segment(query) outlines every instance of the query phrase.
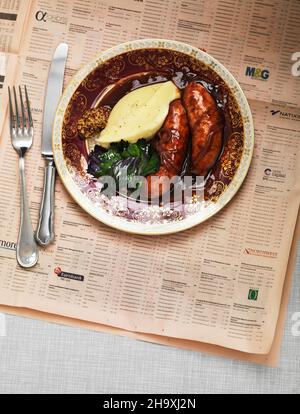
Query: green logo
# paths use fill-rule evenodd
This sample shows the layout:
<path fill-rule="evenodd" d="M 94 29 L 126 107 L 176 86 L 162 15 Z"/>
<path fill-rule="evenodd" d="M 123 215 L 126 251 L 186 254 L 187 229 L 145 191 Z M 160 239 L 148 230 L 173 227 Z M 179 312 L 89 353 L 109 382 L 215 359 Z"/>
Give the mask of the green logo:
<path fill-rule="evenodd" d="M 256 301 L 258 297 L 258 289 L 249 289 L 248 298 L 248 300 L 251 300 Z"/>

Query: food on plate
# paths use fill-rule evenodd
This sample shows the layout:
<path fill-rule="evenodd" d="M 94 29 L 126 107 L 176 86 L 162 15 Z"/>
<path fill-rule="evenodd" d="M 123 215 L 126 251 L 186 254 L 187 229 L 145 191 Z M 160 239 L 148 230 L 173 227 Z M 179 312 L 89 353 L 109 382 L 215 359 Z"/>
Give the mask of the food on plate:
<path fill-rule="evenodd" d="M 149 139 L 153 137 L 161 127 L 168 113 L 170 102 L 180 97 L 180 92 L 173 82 L 169 81 L 163 83 L 150 85 L 137 89 L 129 93 L 119 100 L 112 110 L 106 126 L 95 140 L 95 142 L 103 147 L 108 147 L 111 143 L 123 140 L 131 143 L 135 143 L 140 139 Z"/>
<path fill-rule="evenodd" d="M 85 111 L 80 119 L 78 120 L 77 127 L 78 132 L 81 138 L 89 139 L 91 138 L 95 138 L 104 127 L 106 126 L 110 112 L 110 108 L 102 106 L 96 108 L 92 108 Z"/>
<path fill-rule="evenodd" d="M 185 109 L 182 104 L 180 98 L 171 102 L 168 114 L 165 121 L 156 138 L 153 139 L 153 145 L 160 157 L 160 167 L 158 171 L 147 177 L 148 185 L 148 193 L 153 197 L 162 195 L 169 188 L 164 186 L 169 185 L 162 178 L 159 183 L 152 178 L 155 177 L 166 177 L 171 178 L 174 176 L 180 176 L 181 174 L 182 167 L 186 154 L 187 145 L 189 137 L 189 129 L 187 117 Z"/>
<path fill-rule="evenodd" d="M 224 129 L 224 120 L 218 102 L 212 92 L 212 87 L 204 83 L 192 81 L 178 87 L 172 80 L 166 80 L 143 85 L 137 83 L 126 92 L 123 88 L 120 94 L 113 94 L 114 100 L 112 105 L 108 97 L 97 107 L 84 112 L 83 116 L 78 120 L 78 130 L 83 138 L 89 138 L 89 148 L 94 147 L 88 158 L 88 172 L 96 178 L 107 176 L 114 177 L 119 191 L 121 184 L 122 174 L 126 168 L 127 180 L 127 195 L 131 193 L 138 188 L 142 188 L 142 197 L 160 198 L 169 188 L 170 179 L 174 177 L 181 177 L 185 175 L 207 176 L 216 162 L 222 150 Z M 144 184 L 133 179 L 138 175 L 147 178 Z"/>
<path fill-rule="evenodd" d="M 206 175 L 216 161 L 221 151 L 223 130 L 224 126 L 220 112 L 212 95 L 200 84 L 194 82 L 187 85 L 183 94 L 183 101 L 186 108 L 192 135 L 191 166 L 191 172 L 199 176 Z"/>

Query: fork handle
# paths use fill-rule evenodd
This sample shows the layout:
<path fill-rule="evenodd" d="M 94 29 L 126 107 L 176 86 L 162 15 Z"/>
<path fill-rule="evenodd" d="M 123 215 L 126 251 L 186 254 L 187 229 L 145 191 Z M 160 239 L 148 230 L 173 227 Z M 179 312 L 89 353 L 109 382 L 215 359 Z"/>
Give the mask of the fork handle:
<path fill-rule="evenodd" d="M 29 209 L 26 192 L 25 171 L 24 159 L 23 155 L 20 155 L 19 160 L 20 181 L 21 199 L 21 216 L 19 233 L 16 251 L 17 253 L 17 260 L 20 266 L 27 268 L 34 266 L 37 262 L 38 258 L 38 250 L 37 245 L 35 239 L 30 217 Z"/>
<path fill-rule="evenodd" d="M 52 158 L 46 158 L 46 162 L 47 164 L 45 168 L 44 185 L 42 200 L 40 211 L 40 215 L 39 222 L 36 235 L 36 240 L 40 245 L 45 246 L 49 244 L 53 241 L 54 237 L 54 199 L 55 177 L 56 171 L 54 162 Z"/>

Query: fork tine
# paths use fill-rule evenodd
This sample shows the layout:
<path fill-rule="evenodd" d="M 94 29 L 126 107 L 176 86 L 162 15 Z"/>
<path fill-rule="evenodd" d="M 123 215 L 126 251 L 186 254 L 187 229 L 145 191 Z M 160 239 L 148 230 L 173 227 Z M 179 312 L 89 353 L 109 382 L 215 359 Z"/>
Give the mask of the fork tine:
<path fill-rule="evenodd" d="M 26 102 L 28 117 L 28 121 L 29 127 L 33 127 L 33 123 L 31 111 L 30 107 L 30 103 L 29 99 L 26 85 L 24 86 L 25 92 Z"/>
<path fill-rule="evenodd" d="M 22 126 L 24 130 L 26 127 L 25 111 L 24 106 L 23 100 L 21 87 L 19 85 L 19 92 L 21 108 L 22 122 Z"/>
<path fill-rule="evenodd" d="M 14 86 L 13 88 L 14 97 L 15 105 L 15 114 L 17 127 L 19 128 L 21 127 L 19 114 L 18 107 L 16 92 L 16 90 Z"/>
<path fill-rule="evenodd" d="M 9 107 L 10 123 L 10 128 L 11 130 L 16 127 L 15 123 L 14 114 L 12 104 L 11 90 L 9 86 L 8 88 L 9 96 Z"/>

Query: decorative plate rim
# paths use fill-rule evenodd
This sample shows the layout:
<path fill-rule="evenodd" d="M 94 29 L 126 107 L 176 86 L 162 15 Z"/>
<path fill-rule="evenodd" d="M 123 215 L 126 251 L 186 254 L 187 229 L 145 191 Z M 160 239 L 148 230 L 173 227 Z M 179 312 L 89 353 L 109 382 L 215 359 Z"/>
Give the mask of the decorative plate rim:
<path fill-rule="evenodd" d="M 186 230 L 207 220 L 222 209 L 232 199 L 239 189 L 247 175 L 251 162 L 254 146 L 254 129 L 251 111 L 246 97 L 239 84 L 232 74 L 217 60 L 205 52 L 195 47 L 179 41 L 162 39 L 141 39 L 120 44 L 96 55 L 95 58 L 78 70 L 66 86 L 58 105 L 53 126 L 52 142 L 55 165 L 61 180 L 71 196 L 85 211 L 98 220 L 110 227 L 130 233 L 145 235 L 161 235 L 174 233 Z M 242 116 L 244 129 L 244 146 L 240 164 L 232 180 L 225 191 L 216 202 L 209 202 L 205 210 L 186 217 L 182 220 L 168 223 L 151 224 L 129 221 L 121 217 L 115 216 L 95 206 L 89 198 L 84 195 L 74 181 L 67 167 L 63 154 L 61 142 L 61 134 L 65 112 L 72 96 L 83 80 L 99 65 L 116 56 L 129 51 L 150 48 L 156 48 L 173 50 L 184 53 L 197 59 L 209 66 L 222 78 L 233 93 L 239 107 Z"/>

